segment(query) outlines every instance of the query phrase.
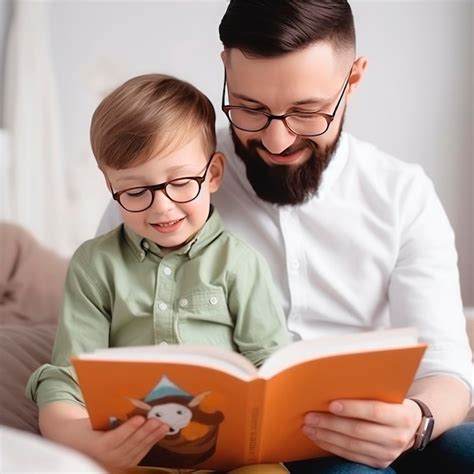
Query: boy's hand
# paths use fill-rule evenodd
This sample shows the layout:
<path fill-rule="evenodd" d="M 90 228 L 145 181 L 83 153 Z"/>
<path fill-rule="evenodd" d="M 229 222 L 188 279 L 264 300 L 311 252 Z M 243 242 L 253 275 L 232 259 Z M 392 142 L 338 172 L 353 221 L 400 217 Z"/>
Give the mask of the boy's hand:
<path fill-rule="evenodd" d="M 161 440 L 169 431 L 169 427 L 155 419 L 146 420 L 143 416 L 135 416 L 110 431 L 93 431 L 86 409 L 72 403 L 54 402 L 40 408 L 39 415 L 40 428 L 43 435 L 47 438 L 75 449 L 93 458 L 107 468 L 112 468 L 122 470 L 136 466 L 151 448 L 155 444 Z"/>
<path fill-rule="evenodd" d="M 305 414 L 303 432 L 321 448 L 333 454 L 352 461 L 378 468 L 384 468 L 390 465 L 399 455 L 413 445 L 414 435 L 421 421 L 421 413 L 416 403 L 406 398 L 401 404 L 395 404 L 376 401 L 354 400 L 345 400 L 335 401 L 330 404 L 330 413 L 318 412 Z"/>
<path fill-rule="evenodd" d="M 90 449 L 87 449 L 88 454 L 107 467 L 111 467 L 119 469 L 125 469 L 136 466 L 152 447 L 158 442 L 170 431 L 168 426 L 155 419 L 147 420 L 141 416 L 135 416 L 112 430 L 104 432 L 100 431 L 92 431 L 90 434 L 90 440 L 87 444 Z M 88 420 L 77 420 L 88 424 L 90 430 L 90 423 Z"/>

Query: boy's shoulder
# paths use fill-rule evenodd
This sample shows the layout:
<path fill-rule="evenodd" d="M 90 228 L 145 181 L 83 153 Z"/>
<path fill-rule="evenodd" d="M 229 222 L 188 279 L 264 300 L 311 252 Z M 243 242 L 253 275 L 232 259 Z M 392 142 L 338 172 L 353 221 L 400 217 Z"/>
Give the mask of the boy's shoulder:
<path fill-rule="evenodd" d="M 120 254 L 124 239 L 124 227 L 122 223 L 118 226 L 104 234 L 85 241 L 77 248 L 72 257 L 72 260 L 91 261 L 104 256 L 116 256 Z"/>
<path fill-rule="evenodd" d="M 229 260 L 242 262 L 242 258 L 248 260 L 250 259 L 264 262 L 263 256 L 250 244 L 246 241 L 231 232 L 224 227 L 220 218 L 219 214 L 215 208 L 214 212 L 215 216 L 219 221 L 222 227 L 218 237 L 213 243 L 219 254 L 229 262 Z"/>

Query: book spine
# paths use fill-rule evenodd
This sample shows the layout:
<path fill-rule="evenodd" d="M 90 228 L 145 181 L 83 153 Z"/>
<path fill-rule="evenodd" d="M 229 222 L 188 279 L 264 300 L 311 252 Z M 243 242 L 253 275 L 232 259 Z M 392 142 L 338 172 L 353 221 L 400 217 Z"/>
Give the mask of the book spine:
<path fill-rule="evenodd" d="M 263 407 L 265 384 L 264 380 L 260 379 L 257 379 L 250 383 L 250 386 L 247 411 L 248 415 L 247 432 L 245 438 L 247 444 L 246 449 L 246 464 L 256 464 L 260 462 L 261 431 L 263 415 Z"/>

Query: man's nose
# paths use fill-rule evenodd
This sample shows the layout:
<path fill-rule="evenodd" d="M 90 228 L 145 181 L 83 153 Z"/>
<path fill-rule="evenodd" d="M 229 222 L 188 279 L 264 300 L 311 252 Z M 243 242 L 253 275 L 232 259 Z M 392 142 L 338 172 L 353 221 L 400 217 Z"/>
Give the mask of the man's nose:
<path fill-rule="evenodd" d="M 273 119 L 268 126 L 263 132 L 261 140 L 267 151 L 273 154 L 280 154 L 295 142 L 297 135 L 290 131 L 286 126 L 283 120 Z"/>

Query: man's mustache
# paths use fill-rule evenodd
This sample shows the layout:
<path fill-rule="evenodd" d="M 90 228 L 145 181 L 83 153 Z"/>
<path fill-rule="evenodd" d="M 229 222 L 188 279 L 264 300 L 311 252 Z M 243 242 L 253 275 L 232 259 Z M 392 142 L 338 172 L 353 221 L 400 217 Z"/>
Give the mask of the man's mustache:
<path fill-rule="evenodd" d="M 309 149 L 313 150 L 319 148 L 317 144 L 313 142 L 308 139 L 303 139 L 300 143 L 291 145 L 280 153 L 274 153 L 268 150 L 265 146 L 261 140 L 249 140 L 248 147 L 253 149 L 257 151 L 261 150 L 272 155 L 279 156 L 288 156 L 302 150 Z"/>

